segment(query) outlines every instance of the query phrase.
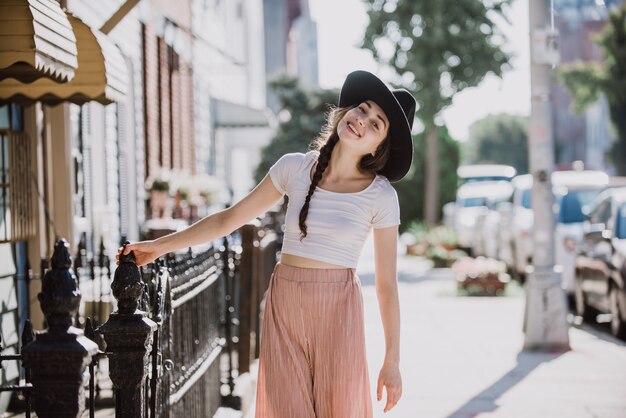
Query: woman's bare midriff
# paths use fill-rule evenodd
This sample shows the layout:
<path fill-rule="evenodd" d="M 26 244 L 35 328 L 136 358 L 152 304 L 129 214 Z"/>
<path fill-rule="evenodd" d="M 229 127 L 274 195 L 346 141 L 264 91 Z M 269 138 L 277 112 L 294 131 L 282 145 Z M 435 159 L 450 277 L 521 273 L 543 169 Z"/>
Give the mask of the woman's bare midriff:
<path fill-rule="evenodd" d="M 283 253 L 280 260 L 281 264 L 290 265 L 290 266 L 306 268 L 331 269 L 344 269 L 347 267 L 332 264 L 321 261 L 299 256 L 290 254 Z"/>

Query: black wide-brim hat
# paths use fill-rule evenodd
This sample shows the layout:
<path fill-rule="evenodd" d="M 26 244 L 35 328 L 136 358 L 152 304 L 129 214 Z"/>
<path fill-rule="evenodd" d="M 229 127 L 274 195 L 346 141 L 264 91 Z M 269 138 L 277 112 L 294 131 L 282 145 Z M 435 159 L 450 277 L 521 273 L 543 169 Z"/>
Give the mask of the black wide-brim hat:
<path fill-rule="evenodd" d="M 405 89 L 390 90 L 380 79 L 370 72 L 360 70 L 349 73 L 341 89 L 338 107 L 352 107 L 369 100 L 374 101 L 385 113 L 389 121 L 388 141 L 390 141 L 391 149 L 389 159 L 379 173 L 392 182 L 398 181 L 406 175 L 411 166 L 413 154 L 413 145 L 411 133 L 416 106 L 416 102 L 413 96 Z"/>

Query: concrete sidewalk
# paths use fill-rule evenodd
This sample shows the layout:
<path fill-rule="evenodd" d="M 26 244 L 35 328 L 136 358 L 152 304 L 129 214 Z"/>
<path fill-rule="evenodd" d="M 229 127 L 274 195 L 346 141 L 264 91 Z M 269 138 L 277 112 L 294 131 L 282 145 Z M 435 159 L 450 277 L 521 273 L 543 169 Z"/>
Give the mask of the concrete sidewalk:
<path fill-rule="evenodd" d="M 399 264 L 399 285 L 402 315 L 401 360 L 404 394 L 399 404 L 387 414 L 382 414 L 383 404 L 375 402 L 375 417 L 423 417 L 430 418 L 449 417 L 548 418 L 567 417 L 626 418 L 626 344 L 611 337 L 606 330 L 586 326 L 570 329 L 571 351 L 564 353 L 539 353 L 521 352 L 524 337 L 521 331 L 524 305 L 523 293 L 516 297 L 455 297 L 455 280 L 447 270 L 424 271 L 418 261 L 405 258 Z M 383 332 L 378 312 L 372 272 L 361 271 L 366 311 L 366 328 L 371 382 L 374 387 L 384 351 Z"/>
<path fill-rule="evenodd" d="M 384 338 L 375 291 L 372 257 L 365 253 L 358 271 L 363 287 L 368 357 L 375 417 L 422 418 L 459 418 L 464 417 L 497 418 L 626 418 L 626 344 L 611 337 L 607 330 L 599 327 L 570 328 L 571 351 L 564 353 L 532 353 L 520 352 L 523 343 L 522 322 L 524 299 L 522 291 L 516 296 L 495 297 L 456 297 L 455 292 L 456 283 L 448 270 L 430 270 L 429 262 L 411 257 L 401 257 L 398 265 L 400 298 L 402 317 L 401 354 L 401 370 L 403 377 L 403 397 L 393 411 L 383 414 L 384 403 L 375 401 L 376 380 L 384 354 Z M 246 418 L 254 417 L 254 407 L 247 411 Z"/>

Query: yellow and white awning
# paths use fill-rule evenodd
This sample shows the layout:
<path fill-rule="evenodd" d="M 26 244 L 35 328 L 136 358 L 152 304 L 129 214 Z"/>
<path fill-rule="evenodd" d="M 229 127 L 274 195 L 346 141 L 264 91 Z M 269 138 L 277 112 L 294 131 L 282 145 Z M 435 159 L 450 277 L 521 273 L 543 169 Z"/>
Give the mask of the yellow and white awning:
<path fill-rule="evenodd" d="M 52 79 L 59 82 L 65 82 L 72 79 L 78 66 L 76 40 L 75 36 L 66 14 L 55 0 L 1 0 L 0 5 L 0 80 L 11 78 L 16 78 L 22 82 L 28 83 L 43 77 Z"/>
<path fill-rule="evenodd" d="M 39 79 L 26 85 L 14 79 L 5 79 L 0 82 L 0 102 L 14 102 L 26 104 L 39 101 L 49 104 L 55 104 L 65 101 L 80 104 L 93 100 L 105 104 L 124 100 L 127 91 L 128 77 L 127 67 L 123 56 L 118 47 L 99 31 L 91 28 L 77 17 L 66 14 L 75 35 L 78 54 L 78 68 L 73 79 L 66 83 L 57 83 L 47 79 Z"/>

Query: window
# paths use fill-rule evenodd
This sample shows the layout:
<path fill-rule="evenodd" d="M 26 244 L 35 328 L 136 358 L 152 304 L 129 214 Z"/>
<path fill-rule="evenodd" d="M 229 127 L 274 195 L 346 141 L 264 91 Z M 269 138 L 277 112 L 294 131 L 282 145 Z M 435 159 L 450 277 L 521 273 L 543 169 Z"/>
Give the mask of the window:
<path fill-rule="evenodd" d="M 521 202 L 522 207 L 523 207 L 527 209 L 531 209 L 532 207 L 532 190 L 530 189 L 525 189 L 522 191 Z"/>
<path fill-rule="evenodd" d="M 31 190 L 32 192 L 33 173 L 30 165 L 31 155 L 31 145 L 28 136 L 23 133 L 23 115 L 22 108 L 15 104 L 0 105 L 0 242 L 14 242 L 32 237 L 34 233 L 34 223 Z"/>
<path fill-rule="evenodd" d="M 610 215 L 610 211 L 611 207 L 610 203 L 610 199 L 606 199 L 599 204 L 593 211 L 590 215 L 589 219 L 591 224 L 606 224 L 607 221 Z"/>
<path fill-rule="evenodd" d="M 602 190 L 589 189 L 584 190 L 578 190 L 570 191 L 561 197 L 559 211 L 559 223 L 576 223 L 583 222 L 586 217 L 582 209 L 592 203 L 595 198 L 600 192 Z"/>
<path fill-rule="evenodd" d="M 460 199 L 457 201 L 457 205 L 461 207 L 472 207 L 485 206 L 486 204 L 486 198 L 482 197 L 472 197 L 470 198 Z"/>
<path fill-rule="evenodd" d="M 616 238 L 621 239 L 626 239 L 626 203 L 621 205 L 617 212 L 616 223 Z"/>

